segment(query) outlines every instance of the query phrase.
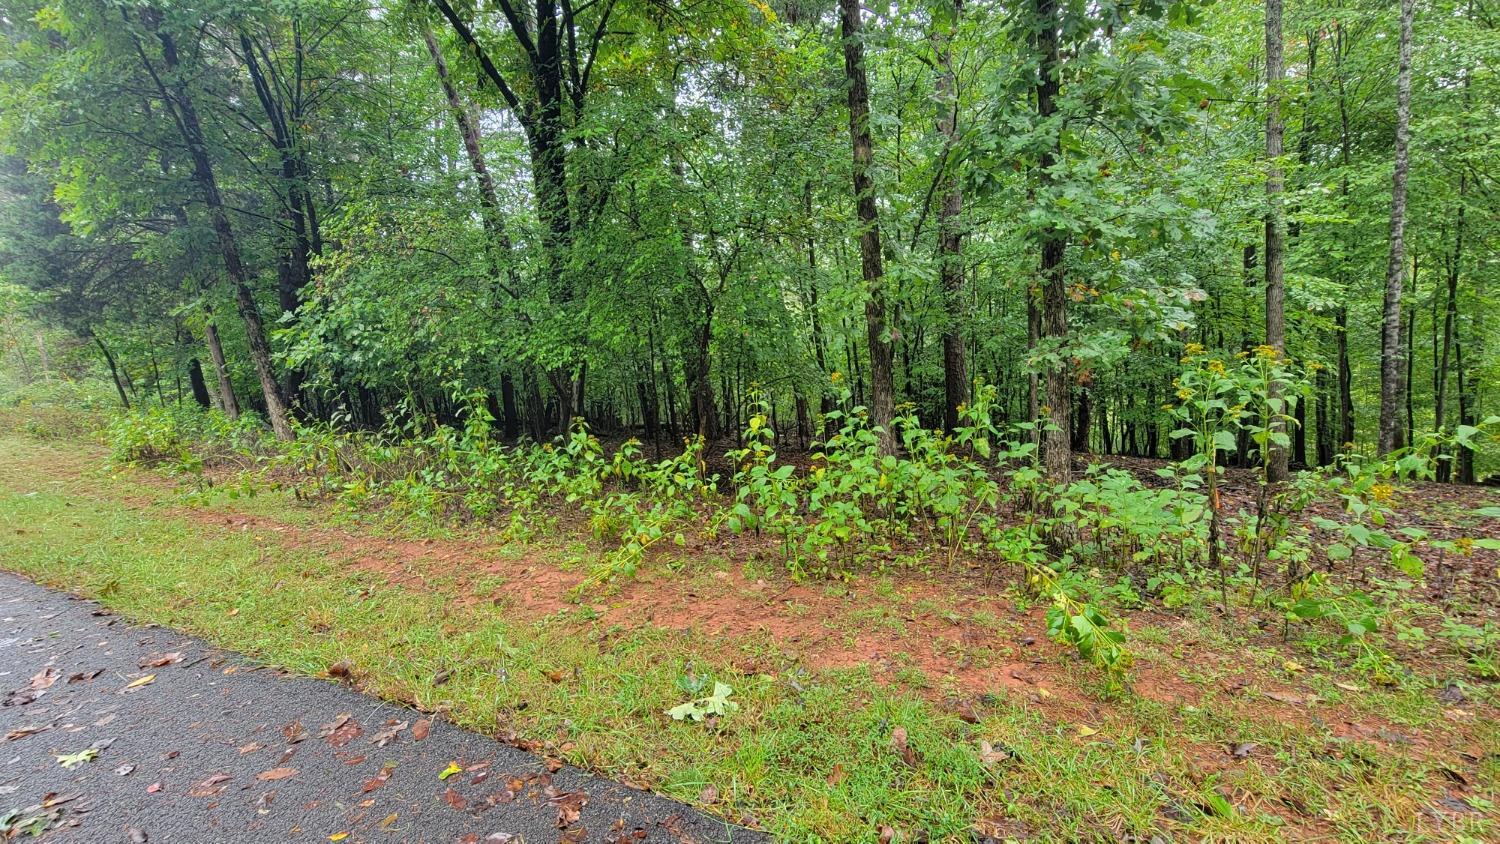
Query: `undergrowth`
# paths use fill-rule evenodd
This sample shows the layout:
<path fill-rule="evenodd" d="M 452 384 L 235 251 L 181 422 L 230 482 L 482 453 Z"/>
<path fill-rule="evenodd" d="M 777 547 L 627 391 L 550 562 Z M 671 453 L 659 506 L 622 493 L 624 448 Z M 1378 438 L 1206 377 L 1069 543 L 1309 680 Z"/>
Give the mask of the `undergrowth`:
<path fill-rule="evenodd" d="M 902 561 L 981 564 L 993 573 L 1013 569 L 1031 598 L 1048 604 L 1049 633 L 1099 670 L 1107 694 L 1126 692 L 1133 658 L 1120 614 L 1153 599 L 1170 608 L 1206 603 L 1215 589 L 1221 613 L 1241 604 L 1277 613 L 1285 635 L 1329 633 L 1351 661 L 1381 683 L 1399 683 L 1403 675 L 1388 646 L 1389 635 L 1408 642 L 1426 637 L 1421 606 L 1409 598 L 1424 575 L 1424 554 L 1466 554 L 1495 540 L 1439 540 L 1418 529 L 1387 530 L 1396 484 L 1433 474 L 1434 456 L 1483 434 L 1479 427 L 1438 435 L 1379 461 L 1346 456 L 1334 466 L 1275 483 L 1265 470 L 1270 449 L 1285 446 L 1303 381 L 1294 366 L 1266 346 L 1227 364 L 1188 347 L 1173 411 L 1194 447 L 1192 457 L 1159 470 L 1153 487 L 1126 470 L 1094 465 L 1069 484 L 1051 485 L 1041 468 L 1035 426 L 997 424 L 994 388 L 979 386 L 951 436 L 924 427 L 909 411 L 894 420 L 899 449 L 881 454 L 879 432 L 848 396 L 821 421 L 826 434 L 805 469 L 780 460 L 766 402 L 755 396 L 739 448 L 728 452 L 729 477 L 709 473 L 702 440 L 690 437 L 674 457 L 650 461 L 634 439 L 609 452 L 580 418 L 553 442 L 506 445 L 498 439 L 483 391 L 460 393 L 461 425 L 437 425 L 417 413 L 389 431 L 361 431 L 342 424 L 300 424 L 292 442 L 274 441 L 250 416 L 232 422 L 217 413 L 162 406 L 118 415 L 103 433 L 116 463 L 158 466 L 207 484 L 206 465 L 238 466 L 234 490 L 286 485 L 300 497 L 331 498 L 356 509 L 378 506 L 393 517 L 427 523 L 478 521 L 499 525 L 511 538 L 528 539 L 555 526 L 560 505 L 580 512 L 605 552 L 576 590 L 581 595 L 633 575 L 658 546 L 686 546 L 690 538 L 771 537 L 786 569 L 797 578 L 849 578 Z M 1243 433 L 1256 445 L 1261 468 L 1254 512 L 1224 513 L 1221 457 Z M 1390 571 L 1377 588 L 1355 589 L 1331 573 L 1358 554 L 1381 557 Z M 1471 652 L 1476 676 L 1494 673 L 1494 634 L 1486 629 L 1467 636 L 1450 626 L 1446 638 Z M 1299 518 L 1316 501 L 1339 503 L 1340 517 Z"/>

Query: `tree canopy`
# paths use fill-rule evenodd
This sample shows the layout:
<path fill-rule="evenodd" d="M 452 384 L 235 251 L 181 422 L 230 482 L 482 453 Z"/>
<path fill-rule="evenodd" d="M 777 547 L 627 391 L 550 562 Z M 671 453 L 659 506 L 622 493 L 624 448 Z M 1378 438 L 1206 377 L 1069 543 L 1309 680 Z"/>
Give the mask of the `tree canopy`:
<path fill-rule="evenodd" d="M 228 413 L 259 412 L 283 438 L 311 419 L 357 426 L 458 421 L 463 397 L 482 390 L 506 435 L 545 440 L 581 416 L 600 433 L 634 432 L 662 447 L 687 435 L 736 436 L 764 394 L 774 427 L 808 445 L 820 437 L 819 416 L 840 405 L 866 406 L 886 429 L 894 409 L 909 405 L 926 425 L 952 430 L 977 384 L 994 386 L 1004 420 L 1043 420 L 1047 469 L 1064 477 L 1073 451 L 1180 457 L 1172 433 L 1181 357 L 1200 346 L 1229 358 L 1267 344 L 1307 375 L 1293 393 L 1280 453 L 1295 464 L 1327 464 L 1340 450 L 1389 447 L 1484 418 L 1497 361 L 1491 287 L 1497 273 L 1499 45 L 1493 10 L 1481 0 L 1107 3 L 931 1 L 890 3 L 438 0 L 9 0 L 0 11 L 0 274 L 34 316 L 91 344 L 124 402 L 212 402 Z M 1455 476 L 1482 474 L 1464 449 Z M 1231 453 L 1255 460 L 1243 436 Z"/>

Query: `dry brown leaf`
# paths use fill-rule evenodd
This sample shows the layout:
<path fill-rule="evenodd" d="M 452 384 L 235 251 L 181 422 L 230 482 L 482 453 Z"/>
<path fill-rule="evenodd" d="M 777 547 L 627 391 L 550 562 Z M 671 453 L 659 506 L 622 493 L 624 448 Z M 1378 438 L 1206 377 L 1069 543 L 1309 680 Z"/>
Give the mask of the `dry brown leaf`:
<path fill-rule="evenodd" d="M 376 776 L 366 781 L 362 788 L 362 793 L 370 793 L 382 787 L 389 780 L 395 769 L 395 766 L 391 764 L 386 764 Z"/>
<path fill-rule="evenodd" d="M 453 809 L 461 811 L 468 807 L 468 800 L 451 787 L 448 787 L 444 793 L 443 798 Z"/>
<path fill-rule="evenodd" d="M 285 726 L 282 731 L 287 740 L 291 744 L 295 744 L 304 741 L 307 737 L 307 733 L 300 720 L 296 720 Z"/>
<path fill-rule="evenodd" d="M 412 739 L 415 741 L 421 741 L 427 738 L 430 733 L 432 725 L 432 719 L 423 719 L 418 721 L 411 727 Z"/>
<path fill-rule="evenodd" d="M 336 748 L 341 748 L 354 739 L 362 735 L 363 731 L 358 722 L 353 720 L 351 713 L 340 713 L 333 722 L 325 725 L 320 729 L 319 737 L 325 738 L 330 745 Z"/>
<path fill-rule="evenodd" d="M 396 738 L 402 730 L 406 729 L 408 725 L 407 721 L 398 722 L 394 719 L 390 719 L 385 722 L 382 729 L 373 735 L 371 741 L 376 747 L 384 747 Z"/>
<path fill-rule="evenodd" d="M 40 733 L 50 729 L 50 725 L 43 725 L 41 726 L 23 726 L 12 730 L 5 734 L 4 741 L 11 741 Z"/>
<path fill-rule="evenodd" d="M 577 822 L 582 810 L 588 801 L 588 797 L 584 792 L 577 791 L 559 794 L 549 799 L 549 804 L 558 809 L 557 828 L 566 828 Z"/>
<path fill-rule="evenodd" d="M 836 763 L 827 778 L 827 781 L 830 786 L 835 786 L 843 782 L 847 777 L 847 773 L 841 763 Z"/>
<path fill-rule="evenodd" d="M 50 688 L 56 681 L 61 674 L 55 667 L 47 667 L 32 677 L 29 684 L 29 688 L 33 690 L 44 690 Z"/>
<path fill-rule="evenodd" d="M 223 773 L 216 773 L 191 788 L 188 792 L 189 797 L 206 797 L 216 795 L 224 790 L 223 784 L 231 779 L 230 775 Z"/>
<path fill-rule="evenodd" d="M 908 744 L 908 732 L 903 726 L 898 726 L 893 729 L 890 745 L 892 750 L 896 752 L 907 766 L 913 768 L 919 767 L 919 758 L 915 750 Z"/>
<path fill-rule="evenodd" d="M 171 653 L 154 655 L 138 663 L 140 668 L 158 668 L 163 667 L 183 661 L 183 655 L 180 651 Z"/>
<path fill-rule="evenodd" d="M 297 769 L 286 767 L 279 767 L 257 774 L 256 779 L 260 781 L 276 781 L 288 778 L 298 773 Z"/>

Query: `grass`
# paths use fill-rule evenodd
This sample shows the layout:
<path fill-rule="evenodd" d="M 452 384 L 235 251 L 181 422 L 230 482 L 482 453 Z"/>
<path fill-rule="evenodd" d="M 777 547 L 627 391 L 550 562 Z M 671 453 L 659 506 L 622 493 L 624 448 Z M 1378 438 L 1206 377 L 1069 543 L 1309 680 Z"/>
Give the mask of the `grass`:
<path fill-rule="evenodd" d="M 453 576 L 429 580 L 424 589 L 402 588 L 320 549 L 291 546 L 272 530 L 217 529 L 184 513 L 182 494 L 134 475 L 101 473 L 102 452 L 75 443 L 0 436 L 0 564 L 38 581 L 95 597 L 130 618 L 173 626 L 295 672 L 317 675 L 338 660 L 350 660 L 366 692 L 446 714 L 461 726 L 527 741 L 569 762 L 691 802 L 716 789 L 717 801 L 704 808 L 792 841 L 874 841 L 890 826 L 898 840 L 1116 840 L 1128 836 L 1230 841 L 1324 840 L 1481 841 L 1500 835 L 1493 816 L 1500 771 L 1500 727 L 1482 711 L 1463 727 L 1476 762 L 1456 757 L 1441 706 L 1422 688 L 1352 692 L 1322 684 L 1353 712 L 1375 713 L 1408 729 L 1432 728 L 1416 748 L 1334 730 L 1334 709 L 1317 710 L 1318 718 L 1273 718 L 1218 689 L 1219 671 L 1185 665 L 1203 695 L 1192 703 L 1169 703 L 1137 695 L 1110 702 L 1089 696 L 1084 666 L 1063 666 L 1084 691 L 1068 705 L 999 690 L 974 697 L 964 715 L 943 700 L 956 692 L 897 655 L 893 679 L 866 666 L 821 672 L 777 663 L 783 648 L 763 632 L 708 638 L 646 625 L 624 630 L 585 606 L 536 618 L 464 593 Z M 731 684 L 740 711 L 712 725 L 673 722 L 663 711 L 693 696 L 678 685 L 689 674 Z M 212 491 L 195 497 L 192 505 L 228 515 L 250 513 L 288 524 L 316 524 L 327 515 L 275 493 L 237 499 Z M 1223 640 L 1231 662 L 1242 645 L 1194 625 L 1191 646 L 1177 630 L 1145 635 L 1143 642 L 1184 656 Z M 1448 781 L 1442 768 L 1467 771 L 1469 812 L 1440 808 Z M 892 605 L 875 604 L 844 618 L 863 626 L 902 626 Z M 1007 642 L 1011 623 L 999 615 L 1008 602 L 996 601 L 982 615 Z M 905 728 L 916 764 L 908 765 L 891 743 L 896 727 Z M 556 565 L 589 549 L 551 542 Z M 877 600 L 896 599 L 900 590 L 881 582 Z M 491 578 L 483 589 L 503 598 L 505 581 Z M 1241 760 L 1226 749 L 1247 742 L 1256 748 Z M 432 685 L 439 671 L 452 672 L 448 683 Z"/>

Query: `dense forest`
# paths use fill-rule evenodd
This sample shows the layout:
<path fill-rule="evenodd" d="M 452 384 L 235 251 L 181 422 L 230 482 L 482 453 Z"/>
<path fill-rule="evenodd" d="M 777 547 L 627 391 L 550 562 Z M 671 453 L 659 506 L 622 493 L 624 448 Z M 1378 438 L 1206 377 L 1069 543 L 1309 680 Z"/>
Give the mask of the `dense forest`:
<path fill-rule="evenodd" d="M 926 426 L 951 430 L 978 387 L 993 386 L 1001 421 L 1041 420 L 1048 471 L 1065 479 L 1071 452 L 1183 458 L 1190 443 L 1172 437 L 1184 357 L 1271 354 L 1286 363 L 1268 468 L 1327 464 L 1342 450 L 1390 452 L 1430 431 L 1475 425 L 1493 402 L 1495 303 L 1500 34 L 1485 0 L 1370 2 L 1104 2 L 740 3 L 619 0 L 140 2 L 8 0 L 0 14 L 0 257 L 10 369 L 45 373 L 50 351 L 32 338 L 37 324 L 111 378 L 120 404 L 210 404 L 230 417 L 257 413 L 284 439 L 312 420 L 362 428 L 457 423 L 477 395 L 506 437 L 546 441 L 580 416 L 600 434 L 635 434 L 661 451 L 688 436 L 740 437 L 761 397 L 782 440 L 809 446 L 834 408 L 865 406 L 886 450 L 894 449 L 893 417 L 909 408 Z M 1438 472 L 1469 482 L 1485 471 L 1465 447 Z M 1230 459 L 1256 460 L 1244 428 Z"/>

